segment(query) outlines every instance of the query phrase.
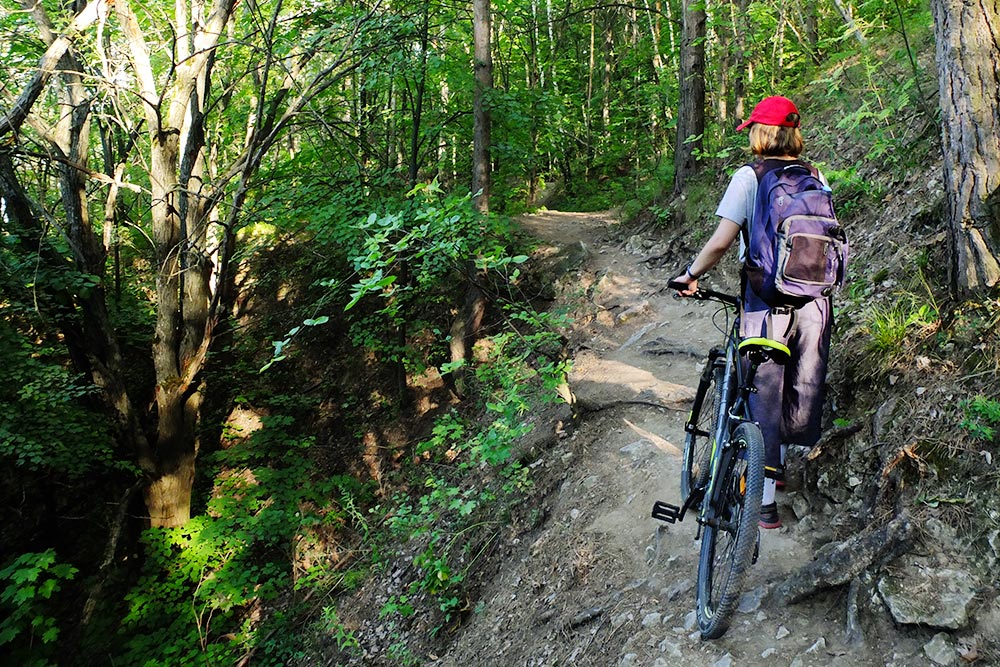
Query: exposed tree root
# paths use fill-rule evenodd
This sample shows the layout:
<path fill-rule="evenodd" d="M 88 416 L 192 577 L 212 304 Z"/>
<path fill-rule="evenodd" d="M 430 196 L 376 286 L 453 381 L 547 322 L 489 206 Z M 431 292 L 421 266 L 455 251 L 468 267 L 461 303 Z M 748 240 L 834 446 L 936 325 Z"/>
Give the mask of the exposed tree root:
<path fill-rule="evenodd" d="M 912 543 L 914 528 L 912 522 L 905 516 L 898 516 L 885 524 L 869 528 L 857 535 L 841 542 L 826 545 L 817 552 L 816 558 L 786 579 L 775 591 L 778 601 L 785 604 L 796 603 L 821 590 L 849 583 L 870 567 L 889 561 L 907 551 Z"/>

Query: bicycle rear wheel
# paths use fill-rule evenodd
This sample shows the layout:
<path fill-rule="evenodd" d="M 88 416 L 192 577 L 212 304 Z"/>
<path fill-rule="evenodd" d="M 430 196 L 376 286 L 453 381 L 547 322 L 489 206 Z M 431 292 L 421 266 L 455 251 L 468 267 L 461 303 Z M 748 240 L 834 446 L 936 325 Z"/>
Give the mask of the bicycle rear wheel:
<path fill-rule="evenodd" d="M 745 422 L 738 425 L 731 437 L 732 446 L 725 449 L 706 512 L 702 531 L 697 586 L 697 616 L 702 639 L 714 639 L 723 635 L 728 628 L 742 592 L 743 582 L 753 559 L 758 537 L 758 524 L 764 475 L 763 454 L 763 440 L 759 427 L 751 423 Z"/>
<path fill-rule="evenodd" d="M 709 358 L 702 372 L 692 409 L 686 428 L 685 446 L 683 453 L 683 465 L 681 473 L 681 500 L 686 500 L 693 489 L 703 486 L 708 480 L 710 455 L 719 419 L 719 411 L 722 404 L 722 392 L 724 368 L 724 360 L 713 354 Z"/>

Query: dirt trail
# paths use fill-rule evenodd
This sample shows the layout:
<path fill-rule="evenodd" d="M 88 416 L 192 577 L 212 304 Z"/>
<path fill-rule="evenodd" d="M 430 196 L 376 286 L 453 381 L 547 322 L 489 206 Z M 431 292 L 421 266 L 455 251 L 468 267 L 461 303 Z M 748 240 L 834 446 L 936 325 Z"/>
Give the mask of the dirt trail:
<path fill-rule="evenodd" d="M 575 432 L 535 461 L 536 476 L 552 489 L 538 508 L 538 527 L 507 545 L 500 570 L 482 593 L 480 605 L 437 664 L 465 667 L 483 665 L 716 666 L 739 665 L 927 665 L 917 640 L 879 635 L 886 626 L 869 631 L 862 646 L 845 646 L 845 600 L 840 592 L 788 607 L 774 606 L 767 592 L 812 557 L 812 526 L 823 519 L 801 510 L 802 522 L 792 512 L 795 494 L 778 494 L 785 528 L 763 534 L 759 561 L 752 569 L 742 604 L 726 637 L 709 643 L 699 640 L 693 617 L 697 551 L 696 523 L 690 516 L 682 523 L 665 527 L 649 517 L 654 499 L 677 502 L 683 424 L 705 352 L 722 339 L 712 319 L 718 308 L 673 298 L 660 290 L 669 276 L 644 264 L 649 253 L 624 250 L 613 215 L 547 212 L 524 217 L 525 228 L 553 249 L 582 243 L 588 252 L 570 287 L 561 291 L 575 299 L 573 388 L 586 411 Z"/>

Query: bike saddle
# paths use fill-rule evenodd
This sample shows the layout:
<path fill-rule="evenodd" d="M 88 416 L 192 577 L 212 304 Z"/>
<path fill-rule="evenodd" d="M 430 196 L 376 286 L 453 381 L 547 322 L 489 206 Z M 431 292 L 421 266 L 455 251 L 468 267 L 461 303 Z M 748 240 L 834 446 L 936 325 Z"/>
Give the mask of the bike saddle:
<path fill-rule="evenodd" d="M 791 355 L 789 348 L 780 342 L 771 339 L 760 337 L 753 337 L 745 339 L 739 343 L 738 349 L 745 354 L 758 354 L 779 364 L 784 364 L 790 359 Z"/>

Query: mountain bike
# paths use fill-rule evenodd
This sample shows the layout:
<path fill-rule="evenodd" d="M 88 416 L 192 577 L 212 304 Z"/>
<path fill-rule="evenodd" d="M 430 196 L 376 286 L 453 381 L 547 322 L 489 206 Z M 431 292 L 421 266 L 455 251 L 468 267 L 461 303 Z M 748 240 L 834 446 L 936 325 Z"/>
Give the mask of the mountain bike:
<path fill-rule="evenodd" d="M 698 289 L 691 298 L 720 303 L 728 326 L 717 326 L 725 335 L 724 346 L 711 349 L 701 375 L 690 415 L 685 425 L 686 433 L 681 475 L 681 507 L 657 500 L 652 511 L 653 518 L 670 523 L 682 520 L 688 510 L 696 510 L 699 527 L 696 538 L 701 541 L 696 590 L 698 624 L 702 639 L 716 639 L 726 632 L 738 605 L 747 571 L 756 560 L 759 549 L 758 524 L 764 478 L 764 442 L 759 426 L 754 422 L 749 405 L 749 395 L 756 391 L 754 379 L 760 364 L 770 361 L 783 364 L 790 358 L 790 350 L 780 342 L 764 338 L 739 339 L 739 297 L 706 289 Z M 670 289 L 686 290 L 687 284 L 670 282 Z"/>

